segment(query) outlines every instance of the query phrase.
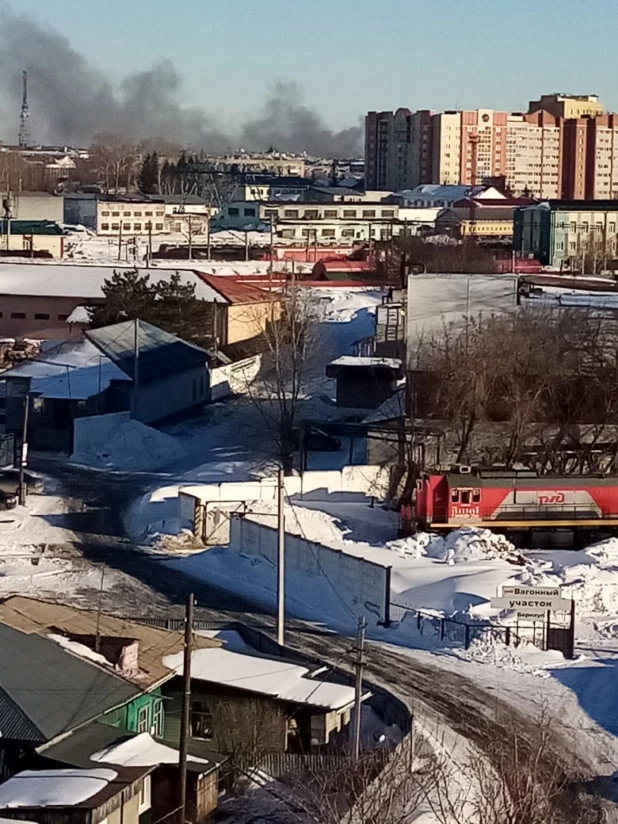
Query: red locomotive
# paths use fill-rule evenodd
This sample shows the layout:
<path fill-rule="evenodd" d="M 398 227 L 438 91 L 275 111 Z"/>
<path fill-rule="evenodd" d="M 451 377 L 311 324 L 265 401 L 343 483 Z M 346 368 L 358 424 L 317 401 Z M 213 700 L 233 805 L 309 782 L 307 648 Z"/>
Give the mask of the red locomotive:
<path fill-rule="evenodd" d="M 409 534 L 417 529 L 445 532 L 465 526 L 483 527 L 502 532 L 563 528 L 597 531 L 601 528 L 618 529 L 618 477 L 599 477 L 567 476 L 561 477 L 539 476 L 530 472 L 474 471 L 469 467 L 458 467 L 456 471 L 422 476 L 416 483 L 414 504 L 408 507 L 402 506 L 400 532 Z"/>

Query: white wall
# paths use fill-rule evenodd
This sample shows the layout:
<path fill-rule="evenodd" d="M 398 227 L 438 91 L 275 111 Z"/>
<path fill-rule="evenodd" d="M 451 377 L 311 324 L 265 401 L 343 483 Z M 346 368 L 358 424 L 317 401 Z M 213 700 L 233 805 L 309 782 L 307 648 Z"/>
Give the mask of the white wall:
<path fill-rule="evenodd" d="M 98 452 L 102 445 L 109 441 L 121 425 L 127 422 L 130 418 L 129 411 L 96 416 L 76 418 L 73 423 L 74 431 L 74 443 L 73 452 L 80 455 Z"/>
<path fill-rule="evenodd" d="M 210 396 L 213 401 L 234 394 L 243 394 L 258 374 L 262 361 L 261 354 L 230 364 L 210 370 Z"/>
<path fill-rule="evenodd" d="M 348 608 L 357 618 L 364 617 L 371 623 L 383 621 L 388 613 L 388 603 L 390 599 L 390 568 L 319 544 L 294 535 L 286 534 L 285 554 L 286 578 L 293 579 L 295 585 L 306 586 L 308 594 L 313 588 L 317 593 L 326 588 L 334 588 L 340 598 L 344 600 Z M 232 518 L 230 544 L 226 552 L 265 559 L 272 568 L 273 593 L 276 589 L 277 531 L 270 527 L 242 518 Z"/>
<path fill-rule="evenodd" d="M 286 495 L 304 497 L 313 500 L 336 500 L 339 492 L 342 500 L 349 499 L 349 495 L 357 493 L 359 497 L 375 497 L 381 499 L 386 495 L 389 485 L 390 473 L 388 468 L 371 465 L 345 466 L 341 470 L 327 471 L 309 471 L 299 475 L 285 477 L 284 482 Z M 215 484 L 188 485 L 180 488 L 181 496 L 189 496 L 201 503 L 218 501 L 222 502 L 275 501 L 277 497 L 277 478 L 265 478 L 257 481 L 239 482 L 226 482 Z M 186 508 L 190 505 L 183 501 L 182 506 Z M 189 509 L 185 509 L 185 515 L 189 516 Z"/>

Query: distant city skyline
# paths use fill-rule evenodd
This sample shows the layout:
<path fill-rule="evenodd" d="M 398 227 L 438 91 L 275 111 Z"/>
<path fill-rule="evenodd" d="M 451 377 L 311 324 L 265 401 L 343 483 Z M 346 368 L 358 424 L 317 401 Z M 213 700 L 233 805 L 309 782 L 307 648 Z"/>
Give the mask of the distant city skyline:
<path fill-rule="evenodd" d="M 42 34 L 66 36 L 69 44 L 115 87 L 129 75 L 141 73 L 164 60 L 171 61 L 182 82 L 172 93 L 182 106 L 202 109 L 217 130 L 236 135 L 247 119 L 272 118 L 272 111 L 264 112 L 262 104 L 278 81 L 299 84 L 288 93 L 317 113 L 330 130 L 359 127 L 366 111 L 406 107 L 417 109 L 491 108 L 509 111 L 525 110 L 529 100 L 553 91 L 599 95 L 609 112 L 618 109 L 618 94 L 613 81 L 618 71 L 618 57 L 612 40 L 618 13 L 614 0 L 522 0 L 517 5 L 500 0 L 437 0 L 430 4 L 416 0 L 384 0 L 380 5 L 368 0 L 240 0 L 176 0 L 173 6 L 162 0 L 107 0 L 95 4 L 77 0 L 29 0 L 24 14 L 37 28 L 37 34 L 16 42 L 10 17 L 0 20 L 0 68 L 6 78 L 21 62 L 33 72 L 33 89 L 47 69 L 38 52 Z M 15 82 L 11 79 L 12 97 L 1 99 L 2 137 L 6 140 L 16 127 Z M 22 5 L 14 0 L 7 0 L 0 6 L 10 15 L 22 15 Z M 68 65 L 65 79 L 68 89 L 76 79 Z M 37 106 L 32 106 L 32 127 L 37 134 Z"/>

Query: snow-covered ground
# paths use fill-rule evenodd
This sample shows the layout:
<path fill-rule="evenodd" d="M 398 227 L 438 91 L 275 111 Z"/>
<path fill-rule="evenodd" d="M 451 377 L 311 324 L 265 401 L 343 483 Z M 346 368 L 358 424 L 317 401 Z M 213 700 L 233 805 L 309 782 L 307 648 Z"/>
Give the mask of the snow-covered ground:
<path fill-rule="evenodd" d="M 66 527 L 67 513 L 70 502 L 61 494 L 61 490 L 52 479 L 42 476 L 43 492 L 28 495 L 26 505 L 0 513 L 0 598 L 18 594 L 91 607 L 96 598 L 125 592 L 130 603 L 131 598 L 139 601 L 148 589 L 119 571 L 87 562 L 72 550 L 71 543 L 76 536 Z"/>

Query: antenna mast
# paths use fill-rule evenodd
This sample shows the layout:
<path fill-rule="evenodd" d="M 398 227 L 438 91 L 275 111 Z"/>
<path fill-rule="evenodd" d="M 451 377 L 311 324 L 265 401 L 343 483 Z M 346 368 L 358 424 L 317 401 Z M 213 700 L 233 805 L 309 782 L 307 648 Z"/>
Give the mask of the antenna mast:
<path fill-rule="evenodd" d="M 20 125 L 18 141 L 18 145 L 21 147 L 28 147 L 31 143 L 31 138 L 28 123 L 30 116 L 28 103 L 27 80 L 27 71 L 22 71 L 23 87 L 22 102 L 20 118 Z"/>

